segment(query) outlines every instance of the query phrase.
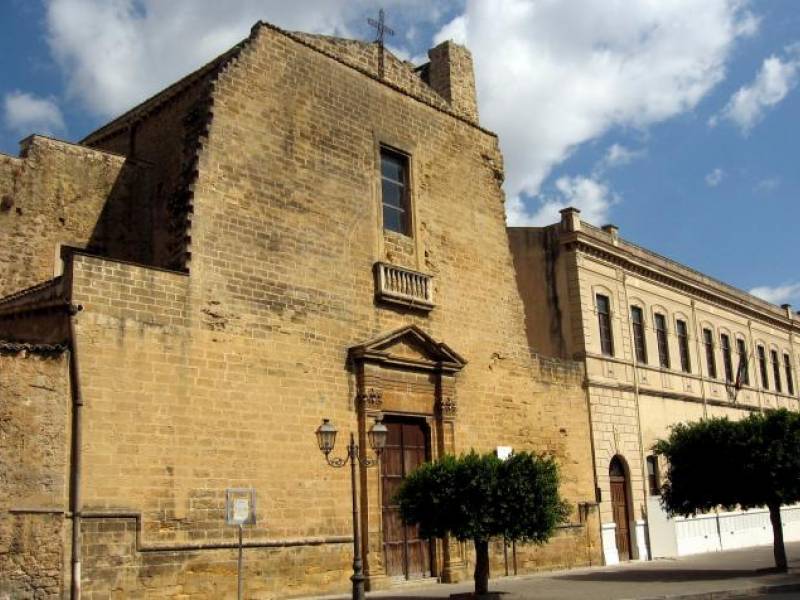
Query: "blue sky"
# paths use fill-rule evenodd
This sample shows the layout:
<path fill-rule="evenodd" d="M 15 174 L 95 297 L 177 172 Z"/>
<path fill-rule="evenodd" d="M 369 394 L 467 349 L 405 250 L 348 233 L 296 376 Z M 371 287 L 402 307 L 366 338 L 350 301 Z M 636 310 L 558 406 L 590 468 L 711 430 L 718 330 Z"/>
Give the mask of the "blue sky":
<path fill-rule="evenodd" d="M 557 209 L 572 203 L 597 225 L 613 221 L 625 238 L 776 303 L 791 302 L 800 309 L 800 284 L 792 223 L 800 221 L 798 154 L 800 119 L 800 5 L 797 0 L 665 0 L 656 3 L 624 0 L 386 0 L 380 4 L 367 0 L 227 0 L 3 0 L 0 11 L 0 152 L 16 154 L 18 140 L 34 131 L 73 141 L 244 38 L 257 18 L 290 28 L 371 40 L 367 19 L 382 5 L 396 34 L 388 43 L 402 57 L 419 63 L 430 46 L 448 37 L 467 45 L 474 55 L 482 124 L 499 133 L 506 161 L 509 222 L 516 224 L 542 224 L 556 220 Z"/>

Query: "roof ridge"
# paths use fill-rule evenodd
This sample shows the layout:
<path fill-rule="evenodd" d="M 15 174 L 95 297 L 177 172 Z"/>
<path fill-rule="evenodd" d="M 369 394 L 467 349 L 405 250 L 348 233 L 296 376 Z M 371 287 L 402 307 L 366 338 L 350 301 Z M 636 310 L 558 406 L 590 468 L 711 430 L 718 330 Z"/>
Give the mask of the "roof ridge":
<path fill-rule="evenodd" d="M 224 67 L 230 59 L 235 58 L 239 53 L 254 37 L 261 21 L 258 21 L 251 29 L 250 35 L 203 65 L 124 112 L 109 122 L 88 134 L 80 140 L 79 144 L 88 144 L 98 141 L 127 126 L 130 121 L 134 120 L 141 114 L 156 110 L 205 76 Z"/>
<path fill-rule="evenodd" d="M 146 99 L 102 126 L 83 137 L 77 144 L 86 145 L 95 143 L 124 128 L 141 114 L 156 110 L 202 78 L 224 67 L 230 59 L 235 58 L 244 47 L 255 38 L 259 29 L 263 27 L 281 34 L 297 43 L 329 58 L 429 107 L 455 118 L 492 137 L 497 137 L 496 133 L 463 116 L 452 110 L 404 89 L 398 85 L 378 77 L 362 67 L 350 63 L 312 43 L 303 36 L 315 36 L 320 38 L 333 39 L 362 44 L 368 47 L 369 43 L 348 38 L 303 32 L 291 32 L 271 23 L 259 20 L 251 28 L 250 35 L 229 49 L 202 66 Z M 390 55 L 401 63 L 406 63 L 389 50 Z"/>

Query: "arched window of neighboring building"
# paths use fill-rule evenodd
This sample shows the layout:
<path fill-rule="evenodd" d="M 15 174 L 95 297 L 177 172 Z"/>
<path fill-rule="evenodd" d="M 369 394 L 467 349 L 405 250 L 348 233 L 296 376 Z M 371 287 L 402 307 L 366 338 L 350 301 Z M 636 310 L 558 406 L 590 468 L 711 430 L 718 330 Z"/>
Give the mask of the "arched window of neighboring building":
<path fill-rule="evenodd" d="M 647 354 L 644 325 L 644 314 L 641 307 L 633 305 L 631 308 L 631 315 L 636 361 L 642 364 L 647 364 Z"/>
<path fill-rule="evenodd" d="M 678 342 L 681 365 L 682 372 L 691 373 L 691 364 L 689 348 L 688 328 L 685 320 L 677 319 L 676 322 L 676 331 Z"/>
<path fill-rule="evenodd" d="M 757 345 L 757 353 L 758 357 L 762 388 L 768 391 L 769 385 L 767 361 L 765 349 L 763 345 Z"/>
<path fill-rule="evenodd" d="M 784 353 L 784 364 L 785 374 L 787 385 L 787 391 L 789 395 L 793 396 L 795 395 L 793 374 L 790 355 L 788 353 Z"/>
<path fill-rule="evenodd" d="M 749 372 L 749 360 L 745 340 L 738 336 L 736 340 L 738 359 L 736 379 L 735 381 L 738 389 L 745 385 L 750 385 Z"/>
<path fill-rule="evenodd" d="M 598 293 L 596 296 L 596 306 L 597 310 L 601 352 L 605 355 L 610 356 L 614 356 L 614 350 L 611 317 L 611 305 L 609 296 Z"/>
<path fill-rule="evenodd" d="M 660 313 L 655 313 L 654 319 L 659 357 L 659 363 L 662 368 L 670 368 L 669 344 L 668 343 L 666 317 Z"/>
<path fill-rule="evenodd" d="M 713 379 L 717 379 L 717 370 L 714 349 L 713 333 L 711 329 L 705 328 L 703 330 L 703 339 L 706 355 L 708 376 Z"/>
<path fill-rule="evenodd" d="M 772 366 L 775 388 L 778 393 L 782 393 L 782 383 L 781 378 L 779 356 L 777 350 L 771 348 L 770 353 L 770 358 Z"/>
<path fill-rule="evenodd" d="M 721 332 L 720 337 L 721 349 L 723 358 L 723 362 L 725 373 L 725 380 L 730 383 L 734 381 L 732 356 L 730 338 L 727 334 Z"/>

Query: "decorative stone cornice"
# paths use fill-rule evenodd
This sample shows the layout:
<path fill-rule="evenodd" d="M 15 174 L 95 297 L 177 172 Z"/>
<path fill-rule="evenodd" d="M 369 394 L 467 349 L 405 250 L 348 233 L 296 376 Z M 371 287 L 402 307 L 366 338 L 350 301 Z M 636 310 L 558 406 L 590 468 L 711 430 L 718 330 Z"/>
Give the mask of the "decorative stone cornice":
<path fill-rule="evenodd" d="M 617 247 L 598 238 L 602 235 L 608 235 L 600 232 L 595 235 L 581 231 L 561 236 L 561 243 L 568 250 L 573 250 L 594 257 L 621 268 L 628 272 L 680 291 L 688 295 L 725 306 L 734 311 L 779 327 L 800 333 L 800 320 L 796 320 L 777 314 L 778 308 L 773 313 L 768 306 L 758 306 L 755 298 L 722 282 L 719 282 L 676 262 L 620 240 Z M 632 256 L 630 246 L 643 256 Z M 656 264 L 655 260 L 665 264 Z M 652 255 L 650 262 L 647 255 Z"/>

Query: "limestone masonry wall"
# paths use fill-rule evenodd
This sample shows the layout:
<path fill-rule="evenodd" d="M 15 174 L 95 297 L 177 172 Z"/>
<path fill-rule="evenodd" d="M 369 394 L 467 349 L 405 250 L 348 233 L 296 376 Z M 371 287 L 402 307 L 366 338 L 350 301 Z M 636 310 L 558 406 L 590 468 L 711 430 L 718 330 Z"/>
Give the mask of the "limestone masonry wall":
<path fill-rule="evenodd" d="M 39 136 L 32 136 L 24 141 L 20 159 L 0 154 L 0 298 L 51 278 L 60 271 L 58 245 L 88 246 L 110 255 L 132 260 L 145 260 L 149 245 L 147 226 L 139 217 L 138 205 L 130 201 L 130 182 L 136 179 L 139 168 L 125 163 L 123 157 Z"/>
<path fill-rule="evenodd" d="M 65 541 L 69 528 L 63 519 L 66 503 L 69 447 L 69 398 L 67 386 L 67 355 L 43 356 L 23 351 L 9 351 L 0 345 L 0 598 L 61 598 L 64 590 L 64 575 Z"/>

